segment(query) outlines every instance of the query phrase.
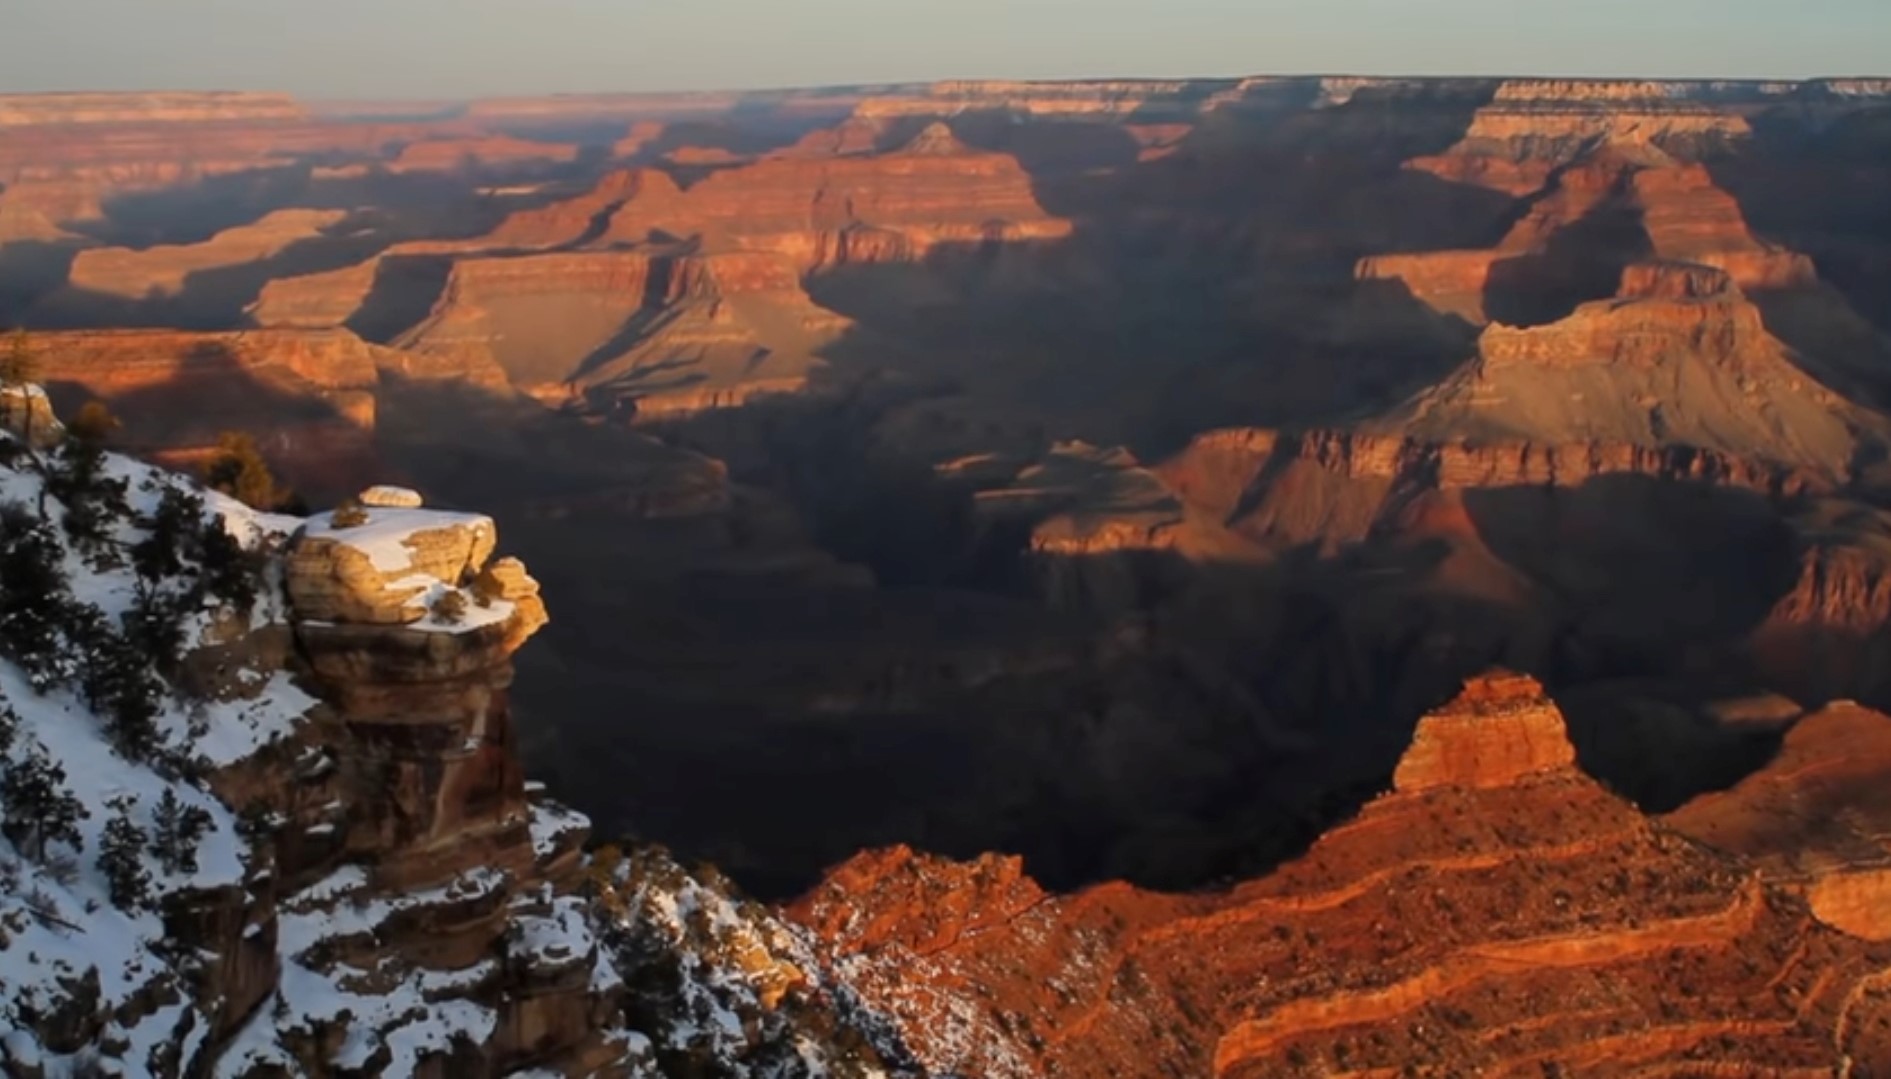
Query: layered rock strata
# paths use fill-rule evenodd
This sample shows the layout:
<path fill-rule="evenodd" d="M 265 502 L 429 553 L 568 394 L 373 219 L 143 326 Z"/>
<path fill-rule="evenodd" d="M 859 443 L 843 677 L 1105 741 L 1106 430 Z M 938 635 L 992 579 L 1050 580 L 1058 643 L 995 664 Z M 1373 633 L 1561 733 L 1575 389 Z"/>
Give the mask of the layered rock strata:
<path fill-rule="evenodd" d="M 304 748 L 310 778 L 330 799 L 315 811 L 294 791 L 262 796 L 280 820 L 274 872 L 280 883 L 281 1010 L 260 1012 L 234 1042 L 228 1058 L 239 1074 L 281 1061 L 298 1071 L 440 1069 L 452 1074 L 500 1074 L 532 1065 L 579 1073 L 624 1055 L 604 1035 L 622 989 L 578 899 L 570 895 L 584 821 L 527 797 L 506 697 L 513 652 L 547 620 L 536 584 L 515 559 L 489 562 L 496 536 L 489 517 L 375 505 L 311 519 L 295 536 L 286 555 L 285 583 L 296 646 L 330 712 L 322 739 Z"/>
<path fill-rule="evenodd" d="M 897 850 L 861 855 L 794 907 L 869 1002 L 893 1018 L 905 1042 L 933 1070 L 997 1076 L 1104 1075 L 1127 1059 L 1143 1070 L 1233 1077 L 1410 1069 L 1505 1071 L 1553 1060 L 1566 1074 L 1609 1075 L 1628 1067 L 1683 1071 L 1707 1058 L 1725 1075 L 1815 1074 L 1845 1061 L 1890 1060 L 1891 1046 L 1873 1031 L 1888 1002 L 1871 990 L 1890 955 L 1811 920 L 1802 901 L 1757 879 L 1741 861 L 1712 854 L 1639 813 L 1575 770 L 1560 715 L 1528 679 L 1504 676 L 1473 683 L 1459 700 L 1424 719 L 1395 787 L 1274 874 L 1214 894 L 1163 896 L 1112 883 L 1065 897 L 1040 890 L 1011 858 L 956 864 Z"/>
<path fill-rule="evenodd" d="M 1841 700 L 1797 721 L 1787 733 L 1775 759 L 1728 791 L 1706 794 L 1665 819 L 1669 825 L 1710 845 L 1754 860 L 1769 878 L 1805 895 L 1815 916 L 1838 929 L 1874 941 L 1891 940 L 1891 847 L 1886 840 L 1891 810 L 1883 778 L 1891 764 L 1891 717 Z"/>

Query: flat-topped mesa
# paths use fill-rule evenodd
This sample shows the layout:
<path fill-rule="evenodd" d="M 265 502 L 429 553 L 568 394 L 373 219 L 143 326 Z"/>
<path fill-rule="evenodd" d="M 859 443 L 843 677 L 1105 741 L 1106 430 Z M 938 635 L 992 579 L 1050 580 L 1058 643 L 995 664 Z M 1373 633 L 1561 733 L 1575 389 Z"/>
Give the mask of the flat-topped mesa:
<path fill-rule="evenodd" d="M 387 167 L 395 173 L 427 172 L 447 172 L 470 168 L 510 166 L 567 164 L 576 160 L 580 152 L 577 145 L 535 141 L 502 136 L 479 138 L 456 138 L 424 140 L 407 145 Z"/>
<path fill-rule="evenodd" d="M 68 282 L 75 289 L 132 299 L 172 296 L 183 290 L 193 274 L 270 259 L 299 243 L 315 239 L 349 215 L 339 210 L 287 209 L 275 211 L 256 221 L 224 230 L 202 243 L 153 247 L 139 250 L 124 248 L 98 248 L 81 251 L 73 261 Z"/>
<path fill-rule="evenodd" d="M 1575 751 L 1569 740 L 1563 716 L 1535 679 L 1508 672 L 1496 672 L 1468 681 L 1457 699 L 1420 719 L 1412 744 L 1395 768 L 1394 788 L 1403 794 L 1444 787 L 1483 789 L 1511 786 L 1530 777 L 1568 771 L 1575 765 Z"/>
<path fill-rule="evenodd" d="M 239 122 L 258 123 L 306 121 L 309 117 L 305 109 L 289 95 L 251 92 L 176 92 L 128 93 L 91 92 L 0 95 L 0 127 L 63 125 Z"/>

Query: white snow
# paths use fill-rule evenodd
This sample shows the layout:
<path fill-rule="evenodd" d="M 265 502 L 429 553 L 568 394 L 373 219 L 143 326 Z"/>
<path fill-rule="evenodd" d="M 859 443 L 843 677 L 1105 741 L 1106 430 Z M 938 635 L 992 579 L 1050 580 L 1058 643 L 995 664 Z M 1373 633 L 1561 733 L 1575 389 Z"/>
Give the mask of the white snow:
<path fill-rule="evenodd" d="M 490 531 L 495 528 L 492 519 L 487 515 L 436 510 L 370 507 L 365 509 L 366 523 L 343 528 L 334 524 L 332 512 L 314 515 L 306 523 L 308 538 L 335 540 L 365 554 L 376 569 L 388 574 L 408 569 L 413 565 L 414 551 L 408 541 L 421 532 L 459 527 Z"/>
<path fill-rule="evenodd" d="M 530 806 L 529 828 L 535 856 L 541 861 L 552 856 L 564 840 L 574 833 L 588 830 L 591 823 L 588 817 L 555 803 L 539 801 Z"/>

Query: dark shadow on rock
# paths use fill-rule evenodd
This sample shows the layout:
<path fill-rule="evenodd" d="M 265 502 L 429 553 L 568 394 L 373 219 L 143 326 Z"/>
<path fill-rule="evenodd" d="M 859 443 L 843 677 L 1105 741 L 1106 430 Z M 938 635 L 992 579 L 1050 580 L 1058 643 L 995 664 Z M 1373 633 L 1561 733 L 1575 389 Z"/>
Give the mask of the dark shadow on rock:
<path fill-rule="evenodd" d="M 32 309 L 43 298 L 59 289 L 67 280 L 72 262 L 79 250 L 78 244 L 23 241 L 0 246 L 0 324 L 37 326 L 32 317 Z"/>
<path fill-rule="evenodd" d="M 1606 201 L 1575 222 L 1557 231 L 1543 250 L 1496 261 L 1491 265 L 1484 291 L 1484 310 L 1492 320 L 1512 326 L 1537 326 L 1565 319 L 1582 304 L 1615 296 L 1626 267 L 1653 254 L 1638 208 Z"/>
<path fill-rule="evenodd" d="M 1707 163 L 1715 183 L 1733 195 L 1756 235 L 1813 258 L 1821 278 L 1835 288 L 1857 315 L 1869 320 L 1880 332 L 1891 333 L 1891 259 L 1884 254 L 1891 245 L 1891 202 L 1883 194 L 1891 185 L 1891 106 L 1859 107 L 1823 127 L 1812 128 L 1789 117 L 1756 117 L 1753 138 L 1709 158 Z"/>
<path fill-rule="evenodd" d="M 44 356 L 47 388 L 58 414 L 71 417 L 88 401 L 101 400 L 124 425 L 114 441 L 128 452 L 156 458 L 180 467 L 193 468 L 215 447 L 223 432 L 249 433 L 274 470 L 298 491 L 313 498 L 332 499 L 359 488 L 362 476 L 374 471 L 373 432 L 349 417 L 336 402 L 313 390 L 264 381 L 223 343 L 211 339 L 194 348 L 175 362 L 155 361 L 168 368 L 161 377 L 124 389 L 114 389 L 113 382 L 126 380 L 125 372 L 92 370 L 63 361 L 56 348 Z"/>
<path fill-rule="evenodd" d="M 395 255 L 382 259 L 376 267 L 373 282 L 361 304 L 347 322 L 347 328 L 365 340 L 379 344 L 390 344 L 401 334 L 417 325 L 427 317 L 444 293 L 455 261 L 449 257 Z"/>

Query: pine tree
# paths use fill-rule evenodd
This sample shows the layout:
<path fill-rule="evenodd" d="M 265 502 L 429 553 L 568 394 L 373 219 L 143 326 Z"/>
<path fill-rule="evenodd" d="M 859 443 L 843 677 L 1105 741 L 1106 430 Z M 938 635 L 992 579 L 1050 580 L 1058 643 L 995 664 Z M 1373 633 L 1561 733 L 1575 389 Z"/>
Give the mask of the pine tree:
<path fill-rule="evenodd" d="M 89 615 L 71 636 L 81 644 L 83 658 L 81 688 L 87 703 L 105 719 L 108 733 L 116 749 L 129 760 L 146 760 L 158 744 L 157 724 L 163 687 L 150 668 L 151 659 L 132 643 L 102 627 L 103 618 L 95 608 L 87 608 Z"/>
<path fill-rule="evenodd" d="M 183 860 L 181 836 L 183 808 L 172 789 L 167 787 L 154 814 L 150 849 L 167 874 L 175 874 Z"/>
<path fill-rule="evenodd" d="M 68 534 L 91 550 L 100 550 L 108 537 L 108 527 L 113 519 L 125 517 L 130 511 L 125 499 L 125 480 L 108 478 L 104 472 L 106 460 L 105 440 L 119 423 L 101 404 L 89 402 L 68 429 L 71 435 L 51 457 L 51 467 L 46 470 L 46 489 L 67 505 L 64 521 Z"/>
<path fill-rule="evenodd" d="M 210 521 L 203 524 L 198 540 L 198 550 L 203 566 L 202 586 L 208 594 L 230 604 L 240 611 L 247 612 L 253 608 L 260 593 L 264 559 L 260 553 L 246 549 L 232 536 L 220 521 Z"/>
<path fill-rule="evenodd" d="M 121 909 L 130 910 L 144 904 L 149 894 L 150 878 L 142 863 L 147 835 L 131 818 L 132 800 L 127 796 L 121 796 L 110 801 L 113 814 L 102 833 L 98 862 L 99 868 L 106 878 L 113 903 Z"/>
<path fill-rule="evenodd" d="M 44 690 L 57 681 L 55 673 L 66 647 L 60 635 L 60 614 L 69 601 L 61 548 L 55 536 L 25 507 L 14 504 L 0 506 L 0 650 L 25 668 L 36 689 Z"/>
<path fill-rule="evenodd" d="M 171 789 L 166 789 L 156 811 L 150 849 L 167 874 L 194 873 L 198 870 L 197 852 L 204 835 L 214 829 L 214 820 L 208 812 L 200 807 L 184 805 Z"/>
<path fill-rule="evenodd" d="M 181 829 L 182 851 L 181 868 L 188 873 L 196 873 L 199 868 L 197 855 L 204 837 L 217 829 L 215 821 L 210 812 L 200 806 L 187 806 L 183 815 Z"/>
<path fill-rule="evenodd" d="M 77 850 L 82 848 L 82 840 L 77 827 L 78 821 L 91 815 L 66 787 L 66 774 L 62 766 L 48 758 L 40 748 L 36 747 L 24 756 L 9 760 L 0 779 L 6 785 L 0 796 L 4 806 L 4 821 L 0 828 L 21 852 L 38 861 L 45 861 L 46 846 L 51 842 L 63 842 Z"/>

